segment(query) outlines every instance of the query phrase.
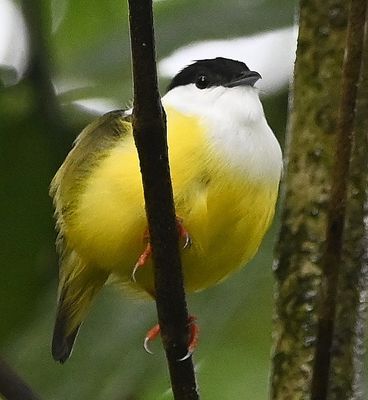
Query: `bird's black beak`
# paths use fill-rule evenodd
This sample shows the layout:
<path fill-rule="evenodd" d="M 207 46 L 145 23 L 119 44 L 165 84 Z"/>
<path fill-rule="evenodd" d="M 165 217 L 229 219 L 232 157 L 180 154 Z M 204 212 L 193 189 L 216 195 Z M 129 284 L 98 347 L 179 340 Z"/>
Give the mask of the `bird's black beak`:
<path fill-rule="evenodd" d="M 262 79 L 261 75 L 258 72 L 254 71 L 247 71 L 242 74 L 242 76 L 238 77 L 229 83 L 224 86 L 229 87 L 231 87 L 230 88 L 238 86 L 251 86 L 253 87 L 256 82 L 260 79 Z"/>

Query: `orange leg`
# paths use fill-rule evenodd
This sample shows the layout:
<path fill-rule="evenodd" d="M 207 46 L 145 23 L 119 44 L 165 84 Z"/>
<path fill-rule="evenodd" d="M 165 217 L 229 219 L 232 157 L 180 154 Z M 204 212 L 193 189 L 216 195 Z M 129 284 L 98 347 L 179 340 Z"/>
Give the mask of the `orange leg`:
<path fill-rule="evenodd" d="M 134 267 L 131 277 L 134 282 L 136 282 L 135 275 L 138 269 L 144 266 L 150 257 L 152 253 L 152 247 L 150 243 L 151 242 L 148 242 L 144 251 L 139 257 Z"/>
<path fill-rule="evenodd" d="M 156 339 L 160 333 L 160 328 L 159 324 L 157 324 L 149 330 L 146 335 L 144 342 L 144 348 L 148 354 L 153 354 L 153 352 L 149 349 L 148 344 L 151 341 Z"/>
<path fill-rule="evenodd" d="M 188 319 L 188 324 L 190 331 L 190 335 L 188 345 L 188 350 L 186 355 L 178 360 L 179 361 L 183 361 L 189 358 L 193 353 L 197 347 L 199 338 L 199 328 L 196 322 L 196 317 L 194 316 L 189 316 Z"/>
<path fill-rule="evenodd" d="M 143 237 L 147 242 L 146 248 L 143 252 L 139 257 L 135 265 L 132 273 L 131 278 L 136 283 L 135 275 L 137 270 L 145 266 L 152 253 L 152 247 L 150 243 L 149 234 L 148 230 L 146 230 Z M 184 243 L 183 248 L 185 249 L 191 246 L 192 242 L 188 231 L 184 227 L 182 223 L 182 219 L 177 217 L 177 225 L 180 238 L 184 239 Z"/>
<path fill-rule="evenodd" d="M 188 231 L 185 228 L 182 222 L 182 219 L 178 217 L 175 219 L 177 220 L 177 224 L 179 235 L 180 238 L 185 240 L 184 241 L 183 249 L 185 249 L 191 246 L 192 242 L 191 238 Z"/>
<path fill-rule="evenodd" d="M 199 334 L 199 329 L 196 323 L 196 317 L 192 316 L 189 316 L 188 319 L 189 334 L 188 349 L 187 353 L 181 358 L 177 361 L 183 361 L 187 359 L 192 355 L 196 348 L 198 344 Z M 160 328 L 158 324 L 157 324 L 147 332 L 144 342 L 144 348 L 148 353 L 153 354 L 153 353 L 148 346 L 149 342 L 156 339 L 160 333 Z"/>

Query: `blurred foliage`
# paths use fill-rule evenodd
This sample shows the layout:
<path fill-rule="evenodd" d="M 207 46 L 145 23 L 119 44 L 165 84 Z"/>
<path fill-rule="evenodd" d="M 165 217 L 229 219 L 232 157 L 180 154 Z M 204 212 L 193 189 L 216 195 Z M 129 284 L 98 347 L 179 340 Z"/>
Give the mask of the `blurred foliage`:
<path fill-rule="evenodd" d="M 55 307 L 57 271 L 51 201 L 48 197 L 48 185 L 60 162 L 60 152 L 65 155 L 78 131 L 93 117 L 71 102 L 85 98 L 106 97 L 124 106 L 131 98 L 131 81 L 127 7 L 123 1 L 42 0 L 43 19 L 50 58 L 50 73 L 59 88 L 66 83 L 81 82 L 76 89 L 68 89 L 59 95 L 62 115 L 65 124 L 63 140 L 54 140 L 60 133 L 40 111 L 37 88 L 28 76 L 15 86 L 0 89 L 0 261 L 2 276 L 0 282 L 0 352 L 17 371 L 46 399 L 131 399 L 170 399 L 169 384 L 163 353 L 159 343 L 154 344 L 155 356 L 149 356 L 142 349 L 142 340 L 147 329 L 155 323 L 154 303 L 138 303 L 125 298 L 113 288 L 107 288 L 97 302 L 83 328 L 72 358 L 63 367 L 54 363 L 49 350 Z M 215 400 L 240 398 L 265 399 L 267 395 L 271 330 L 272 280 L 271 273 L 271 254 L 275 228 L 272 228 L 258 256 L 247 268 L 219 286 L 189 298 L 190 311 L 198 316 L 201 330 L 200 347 L 194 355 L 202 397 Z M 205 39 L 241 36 L 292 24 L 295 0 L 166 0 L 155 3 L 157 50 L 159 60 L 184 44 Z M 267 117 L 282 141 L 286 115 L 287 96 L 286 92 L 264 100 Z M 34 0 L 27 0 L 23 5 L 31 7 Z M 67 143 L 61 150 L 56 143 Z M 162 89 L 168 83 L 163 80 Z"/>

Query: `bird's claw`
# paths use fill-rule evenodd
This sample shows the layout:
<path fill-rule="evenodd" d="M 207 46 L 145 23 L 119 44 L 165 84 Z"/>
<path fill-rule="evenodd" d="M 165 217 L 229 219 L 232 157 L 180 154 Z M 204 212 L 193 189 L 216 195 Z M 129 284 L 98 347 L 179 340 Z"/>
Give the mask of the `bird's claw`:
<path fill-rule="evenodd" d="M 135 276 L 138 269 L 144 266 L 151 255 L 152 253 L 152 248 L 150 242 L 148 242 L 144 251 L 140 256 L 137 261 L 133 269 L 131 276 L 131 280 L 135 283 L 136 283 L 136 278 Z"/>
<path fill-rule="evenodd" d="M 183 247 L 183 249 L 185 249 L 191 247 L 192 243 L 192 240 L 189 234 L 187 234 L 184 236 L 185 240 Z"/>
<path fill-rule="evenodd" d="M 143 348 L 144 346 L 145 351 L 149 354 L 153 355 L 154 353 L 150 350 L 148 345 L 151 339 L 148 337 L 146 337 L 144 341 Z"/>
<path fill-rule="evenodd" d="M 190 358 L 192 356 L 193 352 L 194 351 L 189 351 L 188 349 L 188 351 L 184 357 L 177 359 L 177 362 L 181 362 L 186 360 Z"/>
<path fill-rule="evenodd" d="M 199 329 L 196 323 L 196 318 L 193 316 L 189 316 L 188 321 L 188 326 L 190 330 L 190 334 L 187 353 L 182 357 L 176 360 L 180 362 L 184 361 L 191 357 L 196 348 L 198 343 Z M 149 347 L 149 342 L 157 338 L 160 333 L 160 328 L 158 324 L 157 324 L 147 332 L 146 336 L 144 340 L 143 346 L 146 352 L 150 354 L 154 354 Z"/>
<path fill-rule="evenodd" d="M 199 329 L 196 323 L 196 317 L 194 316 L 189 316 L 188 319 L 188 325 L 190 329 L 190 336 L 187 353 L 182 357 L 177 360 L 179 362 L 185 361 L 185 360 L 189 359 L 195 350 L 198 344 L 199 333 Z"/>
<path fill-rule="evenodd" d="M 182 219 L 178 217 L 177 218 L 177 222 L 178 230 L 180 238 L 182 238 L 184 239 L 184 243 L 183 248 L 184 249 L 191 247 L 192 243 L 192 240 L 190 235 L 189 234 L 189 233 L 183 225 L 182 223 Z"/>
<path fill-rule="evenodd" d="M 158 324 L 157 324 L 147 332 L 144 342 L 143 346 L 146 352 L 150 354 L 154 354 L 149 348 L 148 343 L 149 345 L 149 342 L 157 338 L 157 337 L 160 333 L 160 328 Z"/>
<path fill-rule="evenodd" d="M 152 247 L 149 240 L 149 234 L 147 229 L 144 234 L 144 239 L 148 241 L 145 249 L 138 259 L 134 267 L 132 272 L 131 277 L 132 282 L 136 283 L 136 279 L 135 275 L 140 268 L 144 267 L 148 260 L 152 254 Z M 192 244 L 192 240 L 188 232 L 182 224 L 181 219 L 177 217 L 177 224 L 180 238 L 184 239 L 183 249 L 189 248 Z"/>
<path fill-rule="evenodd" d="M 137 271 L 140 268 L 141 264 L 140 266 L 139 262 L 137 262 L 134 267 L 131 275 L 131 280 L 135 283 L 136 283 L 136 279 L 135 275 Z"/>

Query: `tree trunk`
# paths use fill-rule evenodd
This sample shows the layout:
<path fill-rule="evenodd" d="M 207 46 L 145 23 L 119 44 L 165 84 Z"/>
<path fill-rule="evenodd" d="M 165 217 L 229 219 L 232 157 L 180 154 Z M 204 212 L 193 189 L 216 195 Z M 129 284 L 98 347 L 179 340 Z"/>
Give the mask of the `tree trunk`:
<path fill-rule="evenodd" d="M 282 224 L 274 269 L 276 277 L 276 295 L 273 363 L 271 397 L 275 400 L 300 399 L 309 399 L 318 322 L 317 307 L 321 275 L 320 262 L 324 249 L 329 195 L 336 137 L 341 83 L 341 74 L 347 25 L 347 2 L 343 0 L 331 2 L 321 2 L 317 0 L 303 0 L 300 5 L 300 24 L 295 72 L 286 147 L 286 173 L 284 178 Z"/>
<path fill-rule="evenodd" d="M 368 153 L 368 44 L 366 40 L 362 67 L 362 53 L 367 0 L 350 0 L 348 34 L 346 35 L 348 4 L 343 1 L 326 4 L 310 1 L 301 2 L 299 39 L 287 147 L 287 170 L 285 178 L 285 199 L 275 272 L 277 281 L 275 323 L 275 345 L 273 358 L 272 399 L 357 400 L 363 398 L 361 382 L 364 350 L 364 334 L 367 317 L 368 251 L 367 219 Z M 342 54 L 346 43 L 344 64 Z M 343 65 L 343 82 L 340 76 Z"/>

